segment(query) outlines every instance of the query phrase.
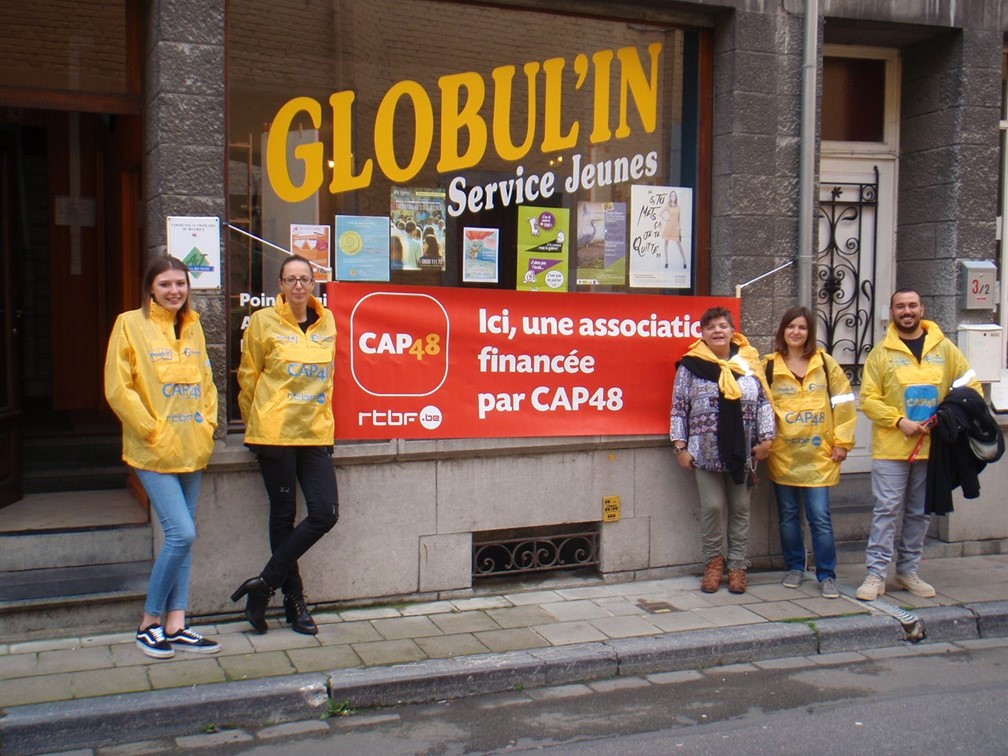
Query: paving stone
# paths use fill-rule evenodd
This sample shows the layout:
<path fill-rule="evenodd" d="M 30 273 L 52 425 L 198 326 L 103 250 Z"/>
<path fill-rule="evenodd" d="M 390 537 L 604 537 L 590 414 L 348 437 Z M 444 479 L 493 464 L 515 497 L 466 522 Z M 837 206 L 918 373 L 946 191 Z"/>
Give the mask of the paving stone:
<path fill-rule="evenodd" d="M 345 621 L 341 615 L 336 611 L 314 611 L 312 614 L 317 626 L 328 625 Z"/>
<path fill-rule="evenodd" d="M 12 678 L 25 677 L 32 675 L 39 674 L 39 667 L 37 654 L 33 653 L 23 653 L 19 654 L 13 654 L 0 657 L 0 680 L 7 680 Z"/>
<path fill-rule="evenodd" d="M 351 645 L 342 645 L 338 646 L 326 646 L 318 648 L 293 649 L 286 652 L 286 656 L 290 659 L 297 671 L 302 673 L 331 671 L 331 670 L 364 666 L 362 661 Z"/>
<path fill-rule="evenodd" d="M 401 718 L 399 714 L 382 712 L 380 713 L 356 713 L 352 715 L 344 717 L 331 718 L 328 720 L 333 728 L 342 729 L 350 729 L 356 727 L 362 727 L 395 722 L 399 722 Z"/>
<path fill-rule="evenodd" d="M 332 731 L 327 723 L 317 719 L 285 723 L 264 728 L 256 732 L 256 738 L 262 740 L 268 740 L 314 734 L 328 733 Z"/>
<path fill-rule="evenodd" d="M 29 641 L 10 643 L 9 648 L 11 654 L 22 654 L 39 653 L 48 651 L 63 650 L 72 650 L 80 647 L 81 643 L 79 638 L 75 637 L 62 638 L 44 639 Z"/>
<path fill-rule="evenodd" d="M 264 635 L 250 634 L 246 636 L 256 652 L 266 652 L 299 648 L 316 647 L 320 646 L 320 641 L 314 636 L 298 633 L 287 629 L 282 631 L 270 632 Z"/>
<path fill-rule="evenodd" d="M 411 638 L 428 637 L 442 634 L 442 630 L 426 616 L 415 616 L 373 620 L 371 623 L 383 638 L 387 640 L 397 640 Z"/>
<path fill-rule="evenodd" d="M 698 591 L 680 591 L 657 594 L 652 597 L 647 597 L 647 600 L 668 603 L 678 610 L 689 610 L 701 608 L 709 608 L 715 605 L 705 599 L 703 594 Z"/>
<path fill-rule="evenodd" d="M 533 604 L 552 603 L 562 599 L 556 591 L 549 590 L 547 591 L 535 591 L 504 594 L 504 598 L 512 604 L 518 606 Z"/>
<path fill-rule="evenodd" d="M 614 616 L 635 615 L 642 615 L 651 614 L 647 610 L 623 596 L 616 596 L 606 598 L 594 599 L 593 602 L 600 607 Z"/>
<path fill-rule="evenodd" d="M 587 620 L 613 616 L 607 611 L 590 600 L 579 600 L 567 601 L 541 605 L 542 609 L 557 620 L 562 621 Z"/>
<path fill-rule="evenodd" d="M 50 674 L 70 672 L 91 669 L 104 669 L 114 665 L 108 645 L 99 647 L 85 648 L 76 647 L 72 649 L 64 650 L 43 651 L 38 654 L 37 674 Z M 138 648 L 136 653 L 141 653 Z"/>
<path fill-rule="evenodd" d="M 836 652 L 820 654 L 808 657 L 812 661 L 819 666 L 831 666 L 844 664 L 855 663 L 866 661 L 866 657 L 862 654 L 857 652 L 850 651 L 848 652 Z"/>
<path fill-rule="evenodd" d="M 715 627 L 714 623 L 708 619 L 692 611 L 679 611 L 666 614 L 649 615 L 649 621 L 664 632 L 674 632 L 696 630 Z"/>
<path fill-rule="evenodd" d="M 254 740 L 252 735 L 242 730 L 228 730 L 220 732 L 176 737 L 175 741 L 178 748 L 195 750 L 210 749 L 217 749 L 237 743 L 246 743 Z"/>
<path fill-rule="evenodd" d="M 710 667 L 704 670 L 704 674 L 709 677 L 716 677 L 724 675 L 756 673 L 757 669 L 755 665 L 750 663 L 737 663 Z"/>
<path fill-rule="evenodd" d="M 741 606 L 721 606 L 708 609 L 701 609 L 693 610 L 694 614 L 708 620 L 714 624 L 723 627 L 767 622 L 766 619 Z"/>
<path fill-rule="evenodd" d="M 537 648 L 548 645 L 547 641 L 540 635 L 530 628 L 515 628 L 473 633 L 479 641 L 495 652 L 499 652 Z"/>
<path fill-rule="evenodd" d="M 977 649 L 1000 648 L 1008 646 L 1008 638 L 981 638 L 977 639 L 956 641 L 956 645 L 960 646 L 966 649 Z"/>
<path fill-rule="evenodd" d="M 592 599 L 610 597 L 614 595 L 607 586 L 594 586 L 590 587 L 556 590 L 557 594 L 566 600 Z"/>
<path fill-rule="evenodd" d="M 555 621 L 555 616 L 543 610 L 542 606 L 534 605 L 523 606 L 486 610 L 487 615 L 501 628 L 527 627 Z"/>
<path fill-rule="evenodd" d="M 430 620 L 446 634 L 468 633 L 485 630 L 493 630 L 500 629 L 500 625 L 491 618 L 483 611 L 476 610 L 431 616 Z"/>
<path fill-rule="evenodd" d="M 480 696 L 475 704 L 475 708 L 479 710 L 493 710 L 499 708 L 527 704 L 532 702 L 532 699 L 523 692 L 505 692 Z"/>
<path fill-rule="evenodd" d="M 768 670 L 786 670 L 808 668 L 816 666 L 815 662 L 806 657 L 788 657 L 784 658 L 759 661 L 754 663 L 757 668 Z"/>
<path fill-rule="evenodd" d="M 590 624 L 605 634 L 608 638 L 619 638 L 657 634 L 662 631 L 646 617 L 632 615 L 628 616 L 610 617 L 590 621 Z"/>
<path fill-rule="evenodd" d="M 134 644 L 136 637 L 135 632 L 127 633 L 114 633 L 99 635 L 80 637 L 80 647 L 105 646 L 112 646 L 120 644 Z"/>
<path fill-rule="evenodd" d="M 538 625 L 532 628 L 537 634 L 553 645 L 562 645 L 606 640 L 609 636 L 586 621 L 573 621 Z"/>
<path fill-rule="evenodd" d="M 860 651 L 864 649 L 896 645 L 904 641 L 904 633 L 902 627 L 896 619 L 886 615 L 861 615 L 838 617 L 828 617 L 816 620 L 812 623 L 819 641 L 819 651 L 824 654 L 839 651 Z"/>
<path fill-rule="evenodd" d="M 413 616 L 439 614 L 455 611 L 453 603 L 449 601 L 438 601 L 434 602 L 427 602 L 409 605 L 401 610 L 402 616 Z"/>
<path fill-rule="evenodd" d="M 817 616 L 804 607 L 790 601 L 774 601 L 763 603 L 747 605 L 748 610 L 761 616 L 770 621 L 779 621 L 813 617 Z"/>
<path fill-rule="evenodd" d="M 347 644 L 362 642 L 383 640 L 381 635 L 367 620 L 357 622 L 347 622 L 319 627 L 319 633 L 315 638 L 321 645 Z"/>
<path fill-rule="evenodd" d="M 228 680 L 258 679 L 258 678 L 290 674 L 296 671 L 290 659 L 284 651 L 273 651 L 246 655 L 218 657 L 216 661 L 224 671 Z"/>
<path fill-rule="evenodd" d="M 164 661 L 147 667 L 148 674 L 152 687 L 156 689 L 174 688 L 211 683 L 222 682 L 227 679 L 223 669 L 214 659 L 178 660 L 177 656 L 174 660 Z"/>
<path fill-rule="evenodd" d="M 866 649 L 861 652 L 864 656 L 872 659 L 895 658 L 924 655 L 936 655 L 954 652 L 959 650 L 954 644 L 948 643 L 905 643 L 898 646 L 882 648 Z"/>
<path fill-rule="evenodd" d="M 403 640 L 387 640 L 352 644 L 352 648 L 367 666 L 388 665 L 421 660 L 427 657 L 421 648 L 412 640 L 405 639 Z"/>
<path fill-rule="evenodd" d="M 72 697 L 71 691 L 66 681 L 66 674 L 5 679 L 0 688 L 0 708 L 60 701 L 64 701 Z"/>
<path fill-rule="evenodd" d="M 853 613 L 866 613 L 866 610 L 858 605 L 843 599 L 825 599 L 820 596 L 814 598 L 796 599 L 793 603 L 806 609 L 806 616 L 816 616 L 825 617 L 849 615 Z"/>
<path fill-rule="evenodd" d="M 418 646 L 420 646 L 429 658 L 448 658 L 489 652 L 489 649 L 470 633 L 457 634 L 415 639 Z"/>
<path fill-rule="evenodd" d="M 494 608 L 501 608 L 511 606 L 510 602 L 502 596 L 485 596 L 454 600 L 452 602 L 455 607 L 460 611 L 475 610 L 482 610 Z"/>
<path fill-rule="evenodd" d="M 805 598 L 810 597 L 813 593 L 801 590 L 810 583 L 815 587 L 815 595 L 819 594 L 818 586 L 813 578 L 810 582 L 807 577 L 801 588 L 797 589 L 788 588 L 778 583 L 767 585 L 747 585 L 747 594 L 757 597 L 762 601 L 772 602 L 779 601 L 786 601 L 801 598 Z"/>
<path fill-rule="evenodd" d="M 127 667 L 123 668 L 82 671 L 66 674 L 66 683 L 74 698 L 86 698 L 124 693 L 129 693 L 150 690 L 152 686 L 148 678 L 147 669 L 140 667 Z"/>
<path fill-rule="evenodd" d="M 340 612 L 341 617 L 345 622 L 360 621 L 366 621 L 376 619 L 398 617 L 402 615 L 397 609 L 389 607 L 369 607 L 371 608 L 350 609 Z"/>

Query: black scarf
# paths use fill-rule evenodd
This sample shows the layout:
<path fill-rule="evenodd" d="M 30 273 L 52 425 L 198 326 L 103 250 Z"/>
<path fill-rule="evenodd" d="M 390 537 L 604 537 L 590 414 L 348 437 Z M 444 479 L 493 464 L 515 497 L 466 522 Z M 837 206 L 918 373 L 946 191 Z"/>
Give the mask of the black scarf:
<path fill-rule="evenodd" d="M 719 454 L 722 465 L 731 476 L 735 483 L 740 485 L 746 482 L 746 474 L 750 451 L 746 446 L 741 400 L 727 400 L 719 390 L 718 407 L 717 436 Z M 717 384 L 722 370 L 718 364 L 693 356 L 685 356 L 679 363 L 693 375 Z"/>

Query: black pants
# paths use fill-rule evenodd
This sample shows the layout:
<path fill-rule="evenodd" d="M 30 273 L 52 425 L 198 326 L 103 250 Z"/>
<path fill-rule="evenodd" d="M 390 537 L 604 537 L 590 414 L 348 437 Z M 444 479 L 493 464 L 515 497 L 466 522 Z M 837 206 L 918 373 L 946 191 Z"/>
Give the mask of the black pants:
<path fill-rule="evenodd" d="M 300 594 L 304 589 L 296 561 L 334 526 L 338 519 L 338 496 L 336 478 L 331 456 L 331 447 L 313 446 L 257 446 L 255 449 L 270 503 L 269 531 L 272 556 L 261 574 L 270 587 L 281 588 L 284 594 Z M 307 516 L 295 527 L 297 483 L 301 488 L 306 502 Z"/>

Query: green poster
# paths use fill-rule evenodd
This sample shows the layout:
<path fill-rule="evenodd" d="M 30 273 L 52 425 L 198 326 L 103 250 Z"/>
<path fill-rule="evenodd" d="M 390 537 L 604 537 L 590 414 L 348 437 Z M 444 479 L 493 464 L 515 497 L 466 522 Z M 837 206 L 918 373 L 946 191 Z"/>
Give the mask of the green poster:
<path fill-rule="evenodd" d="M 568 292 L 569 250 L 569 210 L 565 208 L 548 208 L 520 206 L 518 214 L 517 289 L 528 291 L 551 291 Z"/>

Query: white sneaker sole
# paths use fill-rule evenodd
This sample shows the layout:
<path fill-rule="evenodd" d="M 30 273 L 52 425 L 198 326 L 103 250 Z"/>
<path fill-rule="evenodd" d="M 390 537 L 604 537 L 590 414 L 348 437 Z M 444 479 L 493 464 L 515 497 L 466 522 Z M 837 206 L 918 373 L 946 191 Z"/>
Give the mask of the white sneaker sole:
<path fill-rule="evenodd" d="M 136 645 L 143 653 L 149 657 L 159 659 L 166 659 L 174 657 L 175 653 L 174 649 L 166 651 L 160 651 L 156 649 L 153 649 L 138 640 L 136 641 Z"/>

